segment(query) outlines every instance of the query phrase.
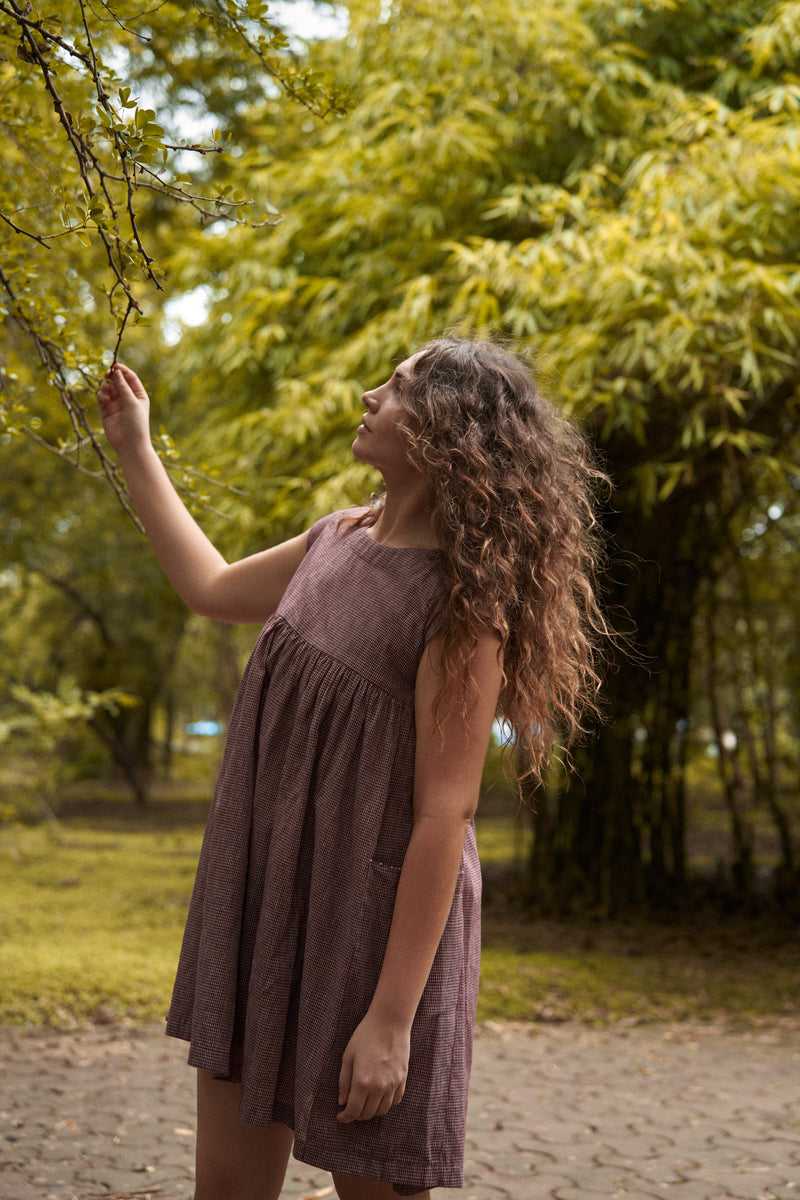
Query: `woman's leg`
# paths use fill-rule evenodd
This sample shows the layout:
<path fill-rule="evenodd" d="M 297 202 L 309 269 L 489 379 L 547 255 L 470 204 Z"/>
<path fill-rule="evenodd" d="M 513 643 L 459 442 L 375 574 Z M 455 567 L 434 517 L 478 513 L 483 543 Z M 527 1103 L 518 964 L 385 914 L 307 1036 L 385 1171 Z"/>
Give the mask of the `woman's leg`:
<path fill-rule="evenodd" d="M 338 1197 L 342 1200 L 401 1200 L 390 1183 L 380 1182 L 359 1177 L 333 1173 L 333 1178 Z M 409 1198 L 409 1200 L 431 1200 L 430 1191 L 424 1190 Z"/>
<path fill-rule="evenodd" d="M 215 1079 L 207 1070 L 197 1070 L 197 1135 L 195 1200 L 279 1200 L 293 1141 L 292 1129 L 275 1121 L 266 1129 L 241 1123 L 238 1112 L 240 1091 L 240 1084 Z"/>

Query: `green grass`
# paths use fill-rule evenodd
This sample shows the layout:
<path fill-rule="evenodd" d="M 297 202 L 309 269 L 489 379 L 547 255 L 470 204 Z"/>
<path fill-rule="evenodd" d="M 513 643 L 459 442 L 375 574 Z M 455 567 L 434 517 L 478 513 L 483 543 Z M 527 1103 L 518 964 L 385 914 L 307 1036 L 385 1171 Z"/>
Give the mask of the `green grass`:
<path fill-rule="evenodd" d="M 482 955 L 482 984 L 479 1011 L 480 1019 L 559 1021 L 575 1019 L 600 1025 L 624 1021 L 649 1021 L 716 1020 L 755 1023 L 797 1016 L 797 997 L 800 984 L 800 963 L 796 954 L 790 960 L 777 961 L 776 956 L 757 952 L 753 946 L 745 956 L 738 958 L 725 954 L 707 958 L 698 953 L 674 954 L 657 940 L 651 950 L 631 959 L 622 942 L 616 949 L 581 953 L 568 942 L 561 952 L 512 949 L 490 941 Z"/>
<path fill-rule="evenodd" d="M 4 881 L 0 923 L 0 1022 L 61 1025 L 98 1020 L 159 1021 L 166 1012 L 201 839 L 204 802 L 175 796 L 143 813 L 127 802 L 104 797 L 92 804 L 63 805 L 66 816 L 59 835 L 50 826 L 10 824 L 0 828 L 0 875 Z M 487 908 L 479 1018 L 604 1023 L 626 1020 L 724 1019 L 747 1022 L 777 1020 L 795 1013 L 800 986 L 800 946 L 792 930 L 715 919 L 680 925 L 617 926 L 531 920 L 514 910 Z M 485 863 L 513 862 L 524 850 L 524 833 L 516 820 L 493 818 L 479 823 L 479 841 Z"/>
<path fill-rule="evenodd" d="M 488 817 L 477 820 L 476 827 L 480 857 L 483 864 L 490 864 L 520 862 L 526 857 L 531 839 L 531 831 L 530 822 L 520 817 Z"/>
<path fill-rule="evenodd" d="M 61 1023 L 117 1017 L 143 1021 L 161 1018 L 166 1010 L 200 843 L 200 832 L 113 832 L 81 830 L 68 833 L 64 842 L 55 839 L 49 829 L 13 827 L 0 837 L 0 862 L 7 884 L 0 918 L 0 1020 L 6 1022 Z"/>

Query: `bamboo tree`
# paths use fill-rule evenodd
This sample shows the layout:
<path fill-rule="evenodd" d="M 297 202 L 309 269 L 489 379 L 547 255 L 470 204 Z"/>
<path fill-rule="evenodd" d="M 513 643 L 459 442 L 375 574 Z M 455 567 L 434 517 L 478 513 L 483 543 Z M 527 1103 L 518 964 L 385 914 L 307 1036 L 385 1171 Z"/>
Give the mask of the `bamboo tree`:
<path fill-rule="evenodd" d="M 256 527 L 270 539 L 366 492 L 371 477 L 345 464 L 360 392 L 378 380 L 386 365 L 444 326 L 500 330 L 538 353 L 546 381 L 603 445 L 617 488 L 605 520 L 614 550 L 608 602 L 633 617 L 642 657 L 620 657 L 607 683 L 610 721 L 588 748 L 577 750 L 578 777 L 559 798 L 536 864 L 549 863 L 556 903 L 571 904 L 577 895 L 607 911 L 682 894 L 686 877 L 686 742 L 676 731 L 690 720 L 691 631 L 703 580 L 712 578 L 741 482 L 749 496 L 767 471 L 777 493 L 790 486 L 796 467 L 800 327 L 794 249 L 800 236 L 800 159 L 795 127 L 800 95 L 790 77 L 796 42 L 786 39 L 785 9 L 745 3 L 732 15 L 711 4 L 694 4 L 688 29 L 685 6 L 644 5 L 635 20 L 592 5 L 554 5 L 534 13 L 489 3 L 462 8 L 397 4 L 383 25 L 367 5 L 353 2 L 349 37 L 315 49 L 311 59 L 334 78 L 355 80 L 352 109 L 341 122 L 316 131 L 280 121 L 269 105 L 252 116 L 260 147 L 246 163 L 287 216 L 265 243 L 246 230 L 233 230 L 209 254 L 213 340 L 188 338 L 178 351 L 181 367 L 195 382 L 197 411 L 216 404 L 222 469 L 243 488 L 255 474 L 266 483 L 238 509 L 242 529 Z M 188 243 L 175 264 L 189 286 L 196 243 Z M 662 61 L 668 43 L 680 70 Z"/>

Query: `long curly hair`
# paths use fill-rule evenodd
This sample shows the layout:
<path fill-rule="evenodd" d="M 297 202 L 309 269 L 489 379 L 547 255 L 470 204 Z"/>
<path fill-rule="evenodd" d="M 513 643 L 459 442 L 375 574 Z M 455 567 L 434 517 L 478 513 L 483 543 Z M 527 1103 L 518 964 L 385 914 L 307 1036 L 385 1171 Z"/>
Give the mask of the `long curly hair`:
<path fill-rule="evenodd" d="M 479 630 L 489 628 L 498 633 L 502 647 L 503 680 L 498 708 L 522 751 L 522 774 L 541 780 L 557 743 L 565 749 L 586 730 L 586 719 L 600 714 L 602 644 L 613 634 L 598 602 L 595 581 L 603 547 L 594 510 L 598 491 L 610 485 L 583 436 L 539 391 L 530 364 L 493 341 L 447 335 L 428 344 L 412 360 L 409 382 L 400 395 L 409 417 L 405 432 L 411 458 L 430 480 L 433 529 L 440 547 L 446 594 L 437 618 L 446 672 L 455 689 L 444 686 L 465 714 L 474 685 L 469 666 Z M 380 499 L 358 523 L 374 524 L 382 508 Z"/>

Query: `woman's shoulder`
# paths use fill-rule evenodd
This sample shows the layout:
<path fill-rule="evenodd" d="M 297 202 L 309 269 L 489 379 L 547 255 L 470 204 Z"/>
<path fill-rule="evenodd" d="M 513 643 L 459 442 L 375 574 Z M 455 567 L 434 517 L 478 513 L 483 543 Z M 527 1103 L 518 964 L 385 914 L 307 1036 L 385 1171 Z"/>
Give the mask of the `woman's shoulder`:
<path fill-rule="evenodd" d="M 314 542 L 327 530 L 334 533 L 340 528 L 346 528 L 355 520 L 364 515 L 370 510 L 365 506 L 354 506 L 335 511 L 318 519 L 308 530 L 307 548 L 311 548 Z"/>

